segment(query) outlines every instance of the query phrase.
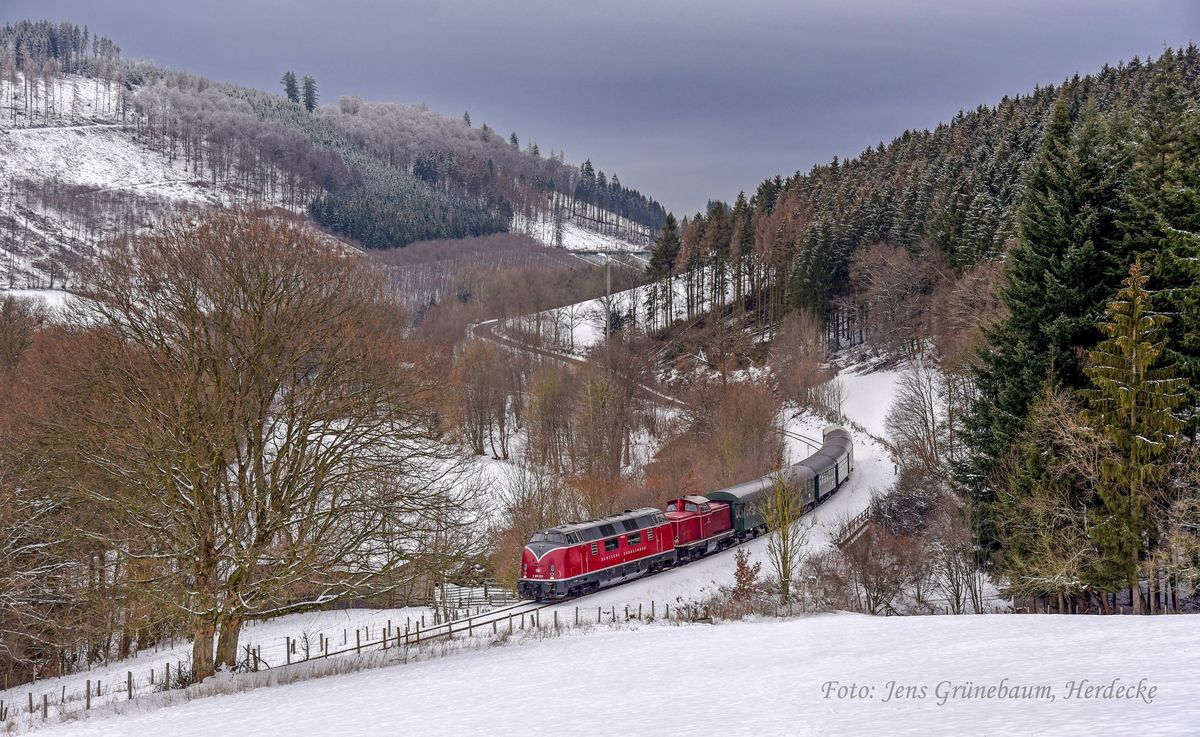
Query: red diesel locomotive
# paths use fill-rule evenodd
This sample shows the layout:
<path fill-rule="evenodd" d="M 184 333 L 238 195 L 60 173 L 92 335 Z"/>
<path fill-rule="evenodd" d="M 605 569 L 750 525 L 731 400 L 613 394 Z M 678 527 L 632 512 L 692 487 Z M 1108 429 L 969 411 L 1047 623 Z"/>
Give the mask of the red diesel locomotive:
<path fill-rule="evenodd" d="M 522 597 L 538 599 L 559 598 L 587 593 L 607 584 L 619 582 L 649 572 L 660 570 L 673 563 L 676 557 L 671 524 L 659 509 L 643 508 L 580 523 L 569 524 L 535 532 L 523 551 L 518 591 Z"/>
<path fill-rule="evenodd" d="M 706 494 L 682 496 L 667 502 L 664 511 L 648 507 L 583 522 L 536 531 L 523 550 L 518 591 L 523 598 L 548 599 L 575 596 L 690 561 L 765 533 L 766 523 L 756 507 L 775 483 L 771 475 Z M 823 446 L 814 454 L 784 470 L 785 480 L 796 488 L 809 509 L 825 500 L 848 478 L 853 468 L 853 448 L 850 434 L 844 428 L 826 428 Z"/>

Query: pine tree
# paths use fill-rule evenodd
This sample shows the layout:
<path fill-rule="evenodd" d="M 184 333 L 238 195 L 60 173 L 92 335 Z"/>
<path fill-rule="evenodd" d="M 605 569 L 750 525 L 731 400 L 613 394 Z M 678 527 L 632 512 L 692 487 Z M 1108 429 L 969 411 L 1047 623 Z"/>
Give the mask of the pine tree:
<path fill-rule="evenodd" d="M 515 150 L 519 150 L 519 139 L 515 131 L 510 133 L 509 142 L 511 147 Z"/>
<path fill-rule="evenodd" d="M 310 75 L 305 75 L 303 79 L 303 101 L 305 109 L 310 113 L 314 112 L 318 103 L 318 94 L 315 80 Z"/>
<path fill-rule="evenodd" d="M 466 127 L 470 128 L 472 124 L 469 112 L 464 112 L 463 117 L 463 121 Z"/>
<path fill-rule="evenodd" d="M 1161 499 L 1163 482 L 1168 472 L 1166 457 L 1184 423 L 1174 412 L 1185 400 L 1186 379 L 1176 378 L 1174 366 L 1157 366 L 1167 344 L 1162 335 L 1169 318 L 1153 311 L 1152 294 L 1145 288 L 1148 281 L 1139 259 L 1130 269 L 1116 300 L 1107 307 L 1107 321 L 1100 326 L 1107 338 L 1088 354 L 1089 365 L 1085 371 L 1096 388 L 1080 391 L 1088 406 L 1083 417 L 1111 441 L 1117 452 L 1103 459 L 1099 489 L 1100 501 L 1092 534 L 1112 570 L 1121 574 L 1130 587 L 1135 613 L 1141 613 L 1144 607 L 1138 577 L 1140 555 L 1150 552 L 1157 542 L 1153 507 Z"/>
<path fill-rule="evenodd" d="M 296 76 L 294 72 L 289 69 L 283 76 L 281 81 L 287 98 L 292 103 L 300 103 L 300 94 Z"/>

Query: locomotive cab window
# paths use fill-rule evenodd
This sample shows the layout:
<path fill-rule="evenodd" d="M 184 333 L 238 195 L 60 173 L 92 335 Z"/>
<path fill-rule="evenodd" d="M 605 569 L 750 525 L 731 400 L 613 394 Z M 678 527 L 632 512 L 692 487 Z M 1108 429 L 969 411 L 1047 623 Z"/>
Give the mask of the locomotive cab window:
<path fill-rule="evenodd" d="M 699 507 L 697 504 L 690 502 L 685 502 L 685 512 L 699 512 Z"/>
<path fill-rule="evenodd" d="M 619 545 L 619 538 L 613 538 L 605 541 L 605 551 L 609 552 L 613 551 L 617 549 Z"/>
<path fill-rule="evenodd" d="M 674 512 L 678 511 L 678 504 L 675 500 L 668 503 L 666 510 L 668 512 Z"/>
<path fill-rule="evenodd" d="M 628 545 L 637 545 L 641 543 L 642 539 L 641 532 L 637 532 L 627 535 L 627 541 Z"/>

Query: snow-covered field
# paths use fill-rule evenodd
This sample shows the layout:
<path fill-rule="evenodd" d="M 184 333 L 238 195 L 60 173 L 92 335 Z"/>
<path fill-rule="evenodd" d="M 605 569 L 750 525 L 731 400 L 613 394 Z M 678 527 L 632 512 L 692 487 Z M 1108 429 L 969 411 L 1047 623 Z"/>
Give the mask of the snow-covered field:
<path fill-rule="evenodd" d="M 363 642 L 380 641 L 380 631 L 389 626 L 403 630 L 409 623 L 413 628 L 423 616 L 428 624 L 433 623 L 433 613 L 428 608 L 409 608 L 396 609 L 349 609 L 290 615 L 263 622 L 250 622 L 241 633 L 239 647 L 261 648 L 261 659 L 273 667 L 287 661 L 286 649 L 288 638 L 299 642 L 294 660 L 302 660 L 306 641 L 311 655 L 317 655 L 323 638 L 329 641 L 328 650 L 337 652 L 355 644 L 355 630 L 362 631 Z M 191 658 L 191 641 L 165 642 L 162 647 L 145 650 L 128 659 L 94 666 L 90 670 L 67 676 L 39 681 L 0 691 L 0 700 L 11 706 L 28 699 L 28 694 L 33 693 L 35 702 L 40 703 L 43 694 L 48 694 L 56 705 L 64 693 L 67 698 L 79 699 L 88 681 L 101 684 L 101 694 L 92 698 L 93 707 L 128 698 L 125 692 L 127 673 L 132 672 L 135 680 L 135 695 L 150 694 L 160 684 L 168 666 L 174 672 Z M 156 674 L 151 683 L 151 671 Z"/>
<path fill-rule="evenodd" d="M 1184 656 L 1200 648 L 1200 630 L 1186 617 L 1075 617 L 1010 615 L 880 618 L 844 614 L 718 625 L 652 625 L 566 636 L 193 702 L 119 716 L 96 714 L 79 722 L 38 731 L 46 735 L 207 737 L 220 734 L 392 737 L 396 735 L 708 735 L 768 737 L 775 735 L 1012 735 L 1016 734 L 1196 736 L 1200 724 L 1200 661 Z"/>

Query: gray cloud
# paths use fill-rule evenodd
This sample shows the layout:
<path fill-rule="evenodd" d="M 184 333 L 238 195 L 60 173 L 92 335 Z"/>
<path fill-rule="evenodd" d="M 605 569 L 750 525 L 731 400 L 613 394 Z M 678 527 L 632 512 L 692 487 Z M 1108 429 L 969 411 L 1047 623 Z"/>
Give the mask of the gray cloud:
<path fill-rule="evenodd" d="M 682 214 L 700 209 L 709 198 L 729 198 L 776 173 L 788 174 L 889 139 L 907 128 L 932 126 L 967 108 L 1138 55 L 1145 57 L 1191 41 L 1200 27 L 1200 4 L 1193 0 L 1060 0 L 916 0 L 800 1 L 622 0 L 517 0 L 503 3 L 460 0 L 214 0 L 182 3 L 138 0 L 3 0 L 0 19 L 47 18 L 85 23 L 117 41 L 127 54 L 220 79 L 274 90 L 285 68 L 316 76 L 326 103 L 344 94 L 427 105 L 450 116 L 469 110 L 474 121 L 537 140 L 542 150 L 565 149 L 570 161 L 588 158 Z"/>

